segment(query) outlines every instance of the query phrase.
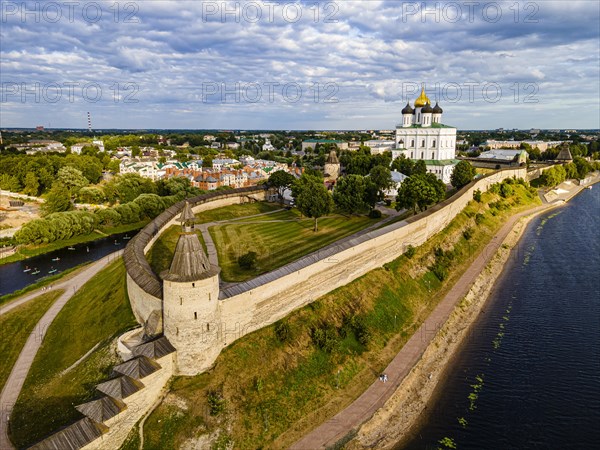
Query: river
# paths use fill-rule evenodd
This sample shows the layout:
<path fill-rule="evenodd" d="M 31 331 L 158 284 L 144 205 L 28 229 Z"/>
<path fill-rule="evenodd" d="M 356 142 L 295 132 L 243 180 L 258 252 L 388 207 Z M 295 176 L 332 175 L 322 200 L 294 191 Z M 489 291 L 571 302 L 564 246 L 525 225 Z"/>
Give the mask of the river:
<path fill-rule="evenodd" d="M 599 448 L 600 433 L 600 184 L 586 190 L 562 207 L 547 212 L 532 221 L 506 266 L 472 332 L 449 366 L 444 379 L 438 385 L 435 402 L 430 406 L 421 426 L 407 444 L 397 445 L 398 449 L 424 449 L 451 448 L 453 444 L 459 449 L 582 449 Z"/>
<path fill-rule="evenodd" d="M 108 254 L 124 248 L 130 238 L 135 235 L 138 231 L 131 231 L 127 233 L 117 234 L 107 237 L 61 249 L 13 263 L 0 265 L 0 296 L 16 291 L 38 281 L 42 278 L 51 275 L 51 271 L 58 273 L 84 263 L 98 260 Z"/>

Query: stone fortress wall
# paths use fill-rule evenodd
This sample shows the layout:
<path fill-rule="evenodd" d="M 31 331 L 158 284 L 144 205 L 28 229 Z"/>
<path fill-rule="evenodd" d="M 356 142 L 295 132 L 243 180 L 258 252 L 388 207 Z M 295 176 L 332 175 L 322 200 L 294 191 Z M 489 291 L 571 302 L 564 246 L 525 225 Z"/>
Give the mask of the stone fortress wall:
<path fill-rule="evenodd" d="M 182 308 L 177 314 L 164 316 L 165 334 L 177 349 L 176 374 L 193 375 L 205 371 L 212 365 L 222 349 L 244 335 L 271 324 L 333 290 L 400 256 L 409 245 L 418 246 L 447 226 L 472 198 L 475 190 L 487 190 L 490 185 L 512 177 L 527 178 L 526 168 L 511 168 L 494 173 L 470 183 L 449 199 L 405 221 L 395 223 L 373 231 L 349 237 L 257 278 L 220 289 L 219 300 L 207 304 L 207 297 L 200 287 L 186 287 L 178 282 L 177 292 L 166 292 L 172 286 L 165 286 L 165 294 L 153 283 L 138 284 L 135 272 L 143 266 L 152 273 L 144 255 L 162 232 L 174 222 L 184 203 L 173 206 L 173 211 L 167 211 L 150 224 L 128 246 L 125 252 L 129 295 L 136 317 L 143 323 L 154 310 L 174 311 L 172 307 L 162 308 L 163 298 L 177 303 Z M 203 196 L 189 201 L 195 213 L 244 201 L 250 194 L 263 199 L 266 191 L 255 188 L 253 193 L 246 188 L 207 198 Z M 143 282 L 150 276 L 160 283 L 156 275 L 145 274 L 140 278 Z M 127 256 L 128 252 L 144 260 L 132 262 L 132 258 Z"/>

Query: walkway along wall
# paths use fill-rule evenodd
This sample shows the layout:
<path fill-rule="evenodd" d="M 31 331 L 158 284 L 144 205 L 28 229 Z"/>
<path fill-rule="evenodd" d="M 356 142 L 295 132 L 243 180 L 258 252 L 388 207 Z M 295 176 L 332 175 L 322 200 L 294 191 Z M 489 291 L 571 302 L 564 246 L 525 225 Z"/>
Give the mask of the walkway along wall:
<path fill-rule="evenodd" d="M 526 178 L 526 168 L 514 168 L 497 172 L 469 184 L 449 199 L 410 219 L 339 241 L 285 266 L 246 282 L 221 288 L 215 314 L 205 320 L 205 327 L 196 325 L 203 319 L 190 311 L 187 319 L 165 317 L 165 334 L 168 338 L 183 329 L 187 332 L 185 340 L 178 339 L 176 373 L 187 375 L 201 373 L 210 367 L 223 348 L 246 334 L 275 322 L 295 310 L 312 302 L 321 296 L 399 257 L 409 245 L 418 246 L 447 226 L 454 217 L 472 200 L 474 190 L 486 191 L 490 185 L 511 177 Z M 159 288 L 148 282 L 150 289 L 138 283 L 132 273 L 133 266 L 127 264 L 129 294 L 136 316 L 142 323 L 148 316 L 148 312 L 161 307 L 162 296 Z M 143 258 L 141 265 L 145 262 L 144 254 L 160 234 L 173 223 L 183 204 L 170 211 L 168 217 L 150 225 L 151 233 L 139 233 L 137 242 L 131 242 L 128 247 L 138 246 L 134 253 Z M 239 202 L 241 194 L 231 192 L 228 196 L 194 202 L 194 212 L 215 208 Z M 190 308 L 190 302 L 204 301 L 205 293 L 199 292 L 185 299 L 185 308 Z M 156 275 L 145 274 L 153 277 L 160 283 Z M 200 305 L 198 311 L 205 307 Z"/>

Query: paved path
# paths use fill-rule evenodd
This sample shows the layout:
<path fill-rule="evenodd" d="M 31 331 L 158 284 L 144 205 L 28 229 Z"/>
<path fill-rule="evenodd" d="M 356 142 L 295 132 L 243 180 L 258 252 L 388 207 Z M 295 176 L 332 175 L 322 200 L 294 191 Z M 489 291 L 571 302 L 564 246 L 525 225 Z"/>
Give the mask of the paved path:
<path fill-rule="evenodd" d="M 323 449 L 334 444 L 372 417 L 375 412 L 384 405 L 396 390 L 404 378 L 418 361 L 437 332 L 446 321 L 455 307 L 456 303 L 467 294 L 474 281 L 496 252 L 517 221 L 524 216 L 537 213 L 556 205 L 550 204 L 544 204 L 511 217 L 479 255 L 424 322 L 398 353 L 384 371 L 388 376 L 387 384 L 376 380 L 358 399 L 332 418 L 328 420 L 291 446 L 291 450 L 306 450 Z"/>
<path fill-rule="evenodd" d="M 110 262 L 114 261 L 122 255 L 123 249 L 108 255 L 86 267 L 70 279 L 54 284 L 52 289 L 64 289 L 65 291 L 52 305 L 36 325 L 25 344 L 18 358 L 0 395 L 0 450 L 14 449 L 8 437 L 8 419 L 21 390 L 32 363 L 42 343 L 47 330 L 52 322 L 67 302 L 81 287 Z M 42 294 L 43 290 L 39 289 L 6 305 L 0 311 L 1 315 Z"/>

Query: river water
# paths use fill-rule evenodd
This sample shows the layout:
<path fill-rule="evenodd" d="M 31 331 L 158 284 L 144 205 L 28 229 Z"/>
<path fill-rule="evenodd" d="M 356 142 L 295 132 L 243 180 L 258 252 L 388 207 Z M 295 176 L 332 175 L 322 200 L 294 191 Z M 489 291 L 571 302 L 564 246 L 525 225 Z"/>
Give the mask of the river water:
<path fill-rule="evenodd" d="M 0 265 L 0 296 L 19 290 L 49 275 L 55 269 L 57 273 L 87 262 L 95 261 L 108 254 L 124 248 L 130 238 L 135 235 L 138 231 L 131 231 L 127 233 L 117 234 L 89 242 L 75 245 L 69 248 L 65 248 L 9 264 Z"/>
<path fill-rule="evenodd" d="M 595 185 L 593 189 L 584 191 L 566 205 L 548 212 L 532 221 L 514 252 L 469 337 L 450 365 L 443 381 L 438 386 L 436 401 L 428 410 L 421 428 L 416 431 L 412 440 L 398 449 L 425 449 L 448 448 L 444 442 L 462 449 L 583 449 L 600 448 L 600 185 Z"/>

